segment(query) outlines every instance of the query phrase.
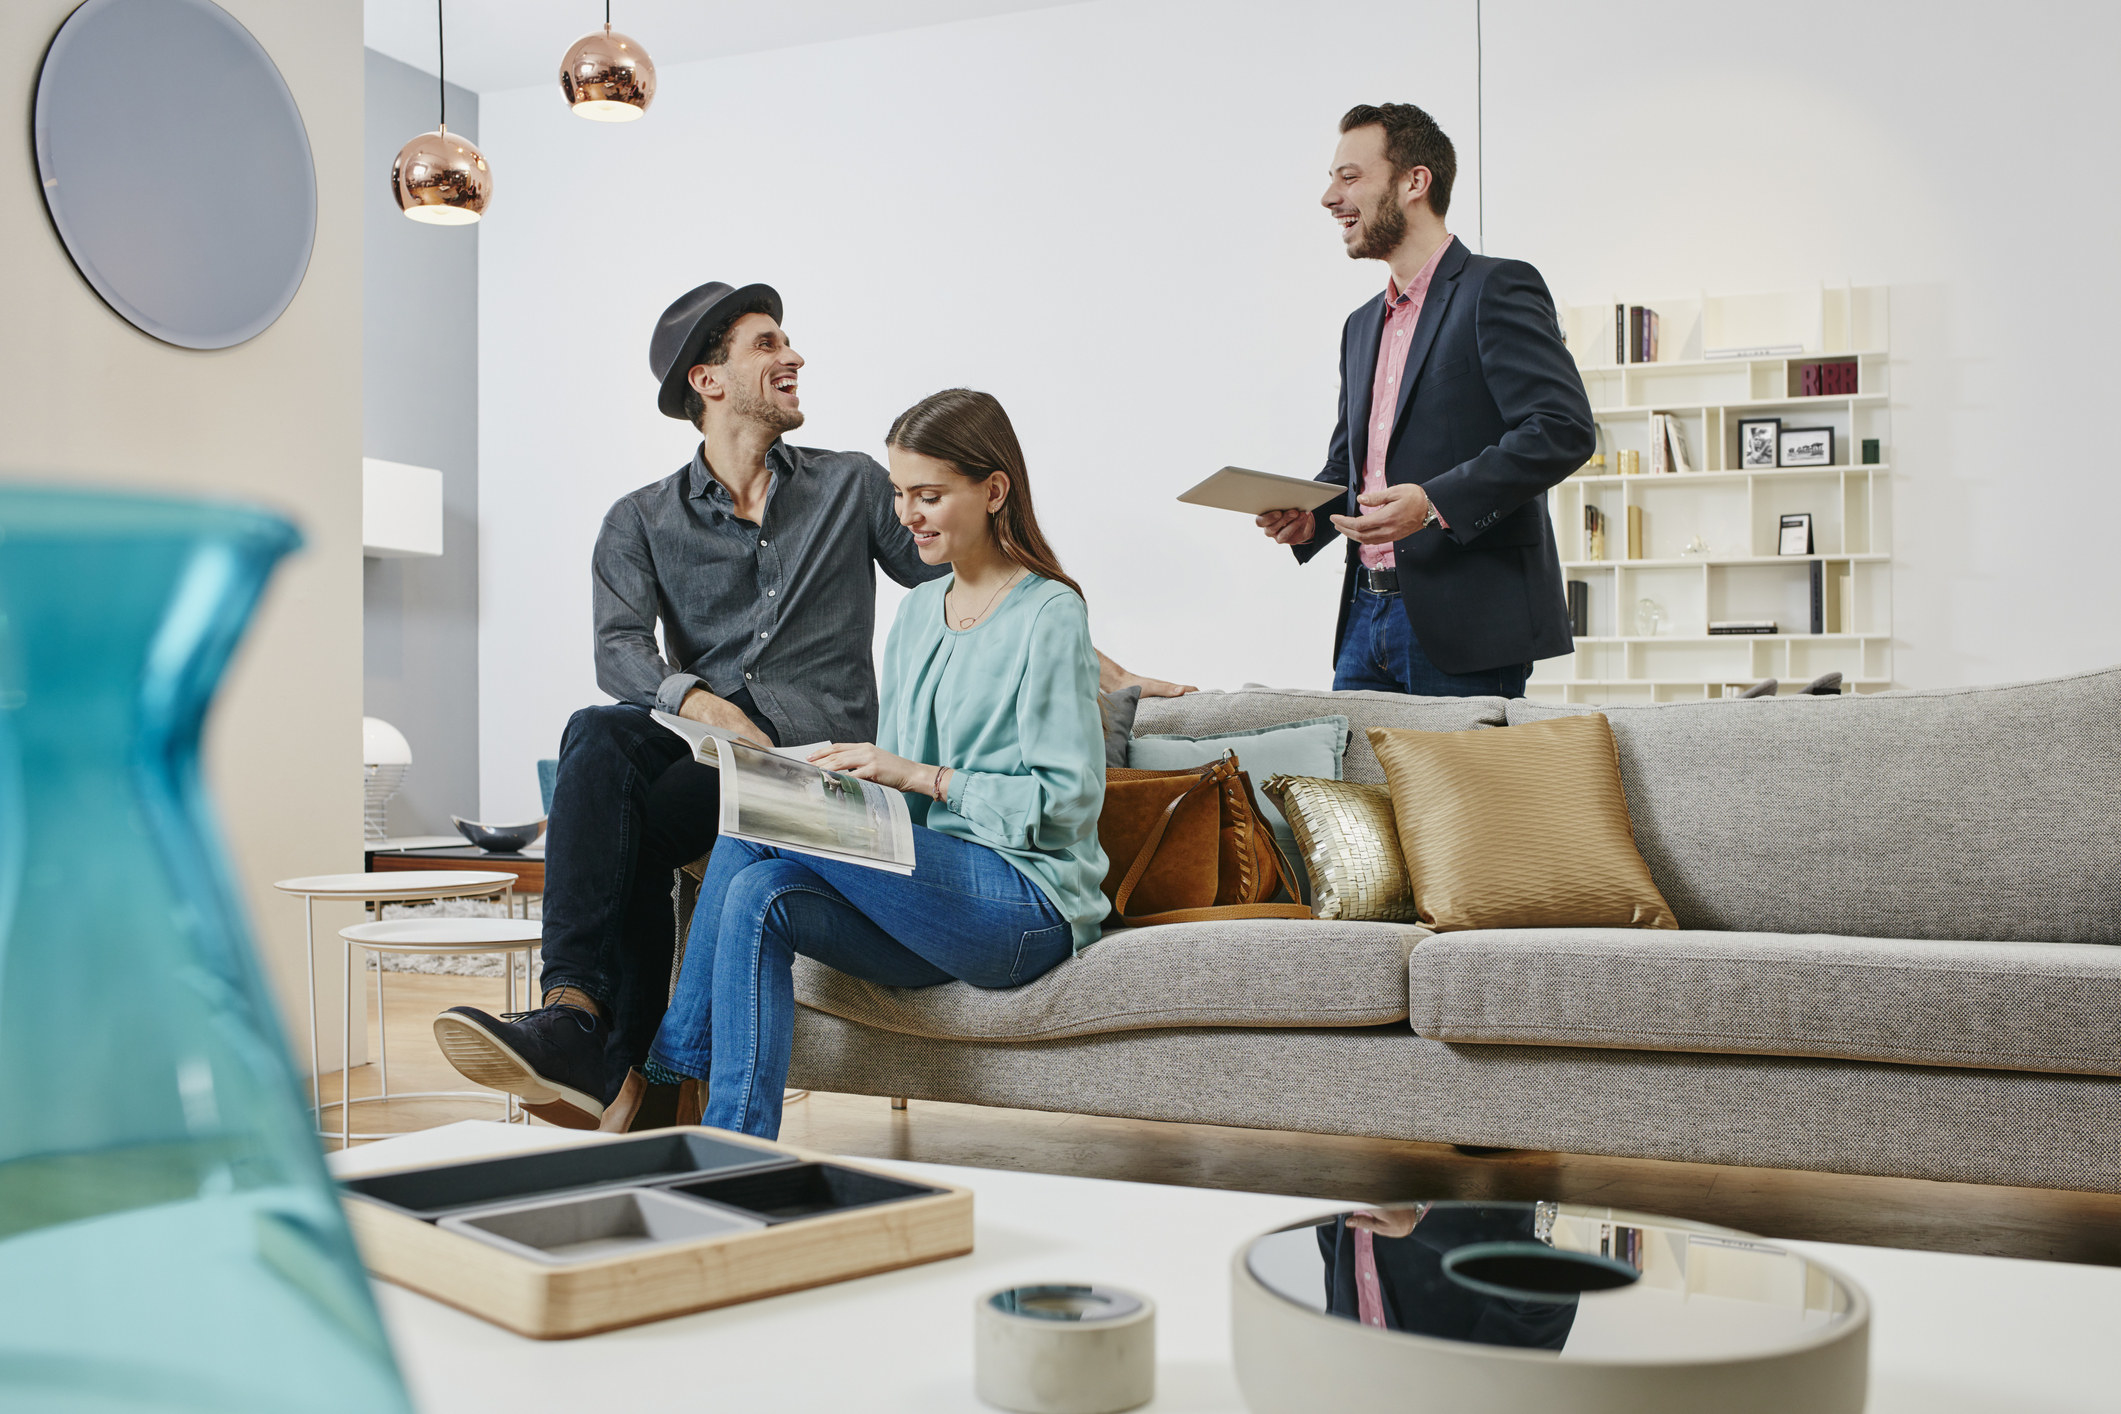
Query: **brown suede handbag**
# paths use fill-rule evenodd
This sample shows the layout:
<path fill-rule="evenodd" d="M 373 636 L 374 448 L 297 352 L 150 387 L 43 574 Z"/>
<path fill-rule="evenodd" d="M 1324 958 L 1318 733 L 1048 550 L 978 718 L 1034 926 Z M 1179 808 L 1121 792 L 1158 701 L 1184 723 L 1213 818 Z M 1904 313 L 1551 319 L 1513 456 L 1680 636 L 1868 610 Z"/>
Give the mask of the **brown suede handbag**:
<path fill-rule="evenodd" d="M 1299 899 L 1291 871 L 1259 810 L 1250 781 L 1234 754 L 1226 753 L 1218 763 L 1179 771 L 1108 768 L 1098 835 L 1110 868 L 1102 886 L 1120 923 L 1136 926 L 1229 919 L 1310 919 L 1312 910 L 1299 903 L 1269 903 L 1279 888 Z"/>

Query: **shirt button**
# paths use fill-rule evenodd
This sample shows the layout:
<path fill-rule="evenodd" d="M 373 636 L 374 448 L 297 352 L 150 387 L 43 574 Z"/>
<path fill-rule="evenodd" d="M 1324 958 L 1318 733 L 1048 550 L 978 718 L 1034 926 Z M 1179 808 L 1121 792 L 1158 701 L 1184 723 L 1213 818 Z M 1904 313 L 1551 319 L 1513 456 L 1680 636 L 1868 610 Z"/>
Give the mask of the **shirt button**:
<path fill-rule="evenodd" d="M 767 597 L 772 597 L 776 591 L 770 588 L 766 590 Z"/>
<path fill-rule="evenodd" d="M 764 632 L 760 632 L 759 636 L 762 641 L 768 638 L 768 633 Z"/>
<path fill-rule="evenodd" d="M 750 672 L 746 672 L 744 675 L 747 681 L 752 680 L 754 675 Z"/>
<path fill-rule="evenodd" d="M 759 542 L 760 547 L 766 547 L 769 543 L 767 540 L 762 538 Z"/>

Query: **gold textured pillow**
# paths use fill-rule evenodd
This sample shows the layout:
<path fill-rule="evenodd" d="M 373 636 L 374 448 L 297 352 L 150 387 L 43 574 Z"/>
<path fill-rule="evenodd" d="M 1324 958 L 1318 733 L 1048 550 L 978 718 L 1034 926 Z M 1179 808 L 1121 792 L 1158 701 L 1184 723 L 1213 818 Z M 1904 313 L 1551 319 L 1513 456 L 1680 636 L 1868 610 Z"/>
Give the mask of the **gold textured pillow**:
<path fill-rule="evenodd" d="M 1310 878 L 1314 918 L 1359 921 L 1415 921 L 1416 911 L 1398 841 L 1390 794 L 1384 786 L 1277 774 L 1262 784 L 1261 790 L 1273 800 L 1286 819 Z"/>
<path fill-rule="evenodd" d="M 1614 739 L 1603 714 L 1588 714 L 1487 730 L 1448 732 L 1371 728 L 1367 734 L 1387 776 L 1400 842 L 1421 922 L 1438 931 L 1484 928 L 1605 926 L 1676 929 L 1678 925 L 1634 844 Z"/>

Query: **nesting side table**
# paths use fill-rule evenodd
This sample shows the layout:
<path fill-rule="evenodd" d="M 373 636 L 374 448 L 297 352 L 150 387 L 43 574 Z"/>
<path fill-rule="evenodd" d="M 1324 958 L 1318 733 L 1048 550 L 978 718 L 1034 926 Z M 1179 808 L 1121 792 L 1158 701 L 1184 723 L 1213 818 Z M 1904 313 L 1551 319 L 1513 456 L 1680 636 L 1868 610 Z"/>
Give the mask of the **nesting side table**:
<path fill-rule="evenodd" d="M 521 953 L 526 1000 L 532 984 L 530 952 L 541 942 L 539 921 L 511 918 L 414 918 L 371 922 L 342 929 L 347 974 L 345 1033 L 350 1032 L 353 961 L 356 950 L 436 956 L 500 953 L 506 958 L 506 1012 L 516 1011 L 516 954 Z M 381 966 L 378 958 L 379 1025 L 378 1034 L 380 1081 L 379 1094 L 352 1099 L 341 1085 L 341 1148 L 346 1148 L 352 1137 L 368 1139 L 396 1137 L 406 1131 L 354 1134 L 349 1127 L 352 1105 L 397 1099 L 448 1098 L 499 1099 L 503 1107 L 503 1122 L 515 1123 L 519 1116 L 515 1095 L 484 1089 L 394 1093 L 389 1088 L 387 1061 L 387 1024 L 381 1009 Z"/>
<path fill-rule="evenodd" d="M 321 1066 L 317 1040 L 316 976 L 314 949 L 314 902 L 319 898 L 362 903 L 369 907 L 372 919 L 380 922 L 382 906 L 387 903 L 423 903 L 455 898 L 494 897 L 509 905 L 516 876 L 510 872 L 457 870 L 398 873 L 355 873 L 297 877 L 276 882 L 277 890 L 304 898 L 313 1119 L 320 1137 L 330 1137 L 322 1127 Z M 342 1035 L 342 1100 L 350 1093 L 350 1036 Z M 348 947 L 346 1013 L 351 1015 L 351 951 Z M 382 1005 L 382 977 L 378 967 L 378 1011 L 380 1024 Z M 351 1136 L 342 1122 L 342 1141 Z M 351 1110 L 342 1105 L 342 1121 Z M 513 961 L 510 965 L 512 990 Z"/>

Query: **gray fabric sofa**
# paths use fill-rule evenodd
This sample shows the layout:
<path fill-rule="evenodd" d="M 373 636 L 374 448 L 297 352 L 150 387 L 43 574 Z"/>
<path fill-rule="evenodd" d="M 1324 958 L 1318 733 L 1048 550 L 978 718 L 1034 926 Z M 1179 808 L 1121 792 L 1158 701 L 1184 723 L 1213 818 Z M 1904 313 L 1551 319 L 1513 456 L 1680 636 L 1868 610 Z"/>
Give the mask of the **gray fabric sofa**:
<path fill-rule="evenodd" d="M 1343 712 L 1354 724 L 1346 777 L 1382 780 L 1363 727 L 1482 730 L 1574 711 L 1604 710 L 1613 726 L 1638 846 L 1682 926 L 1679 932 L 1592 928 L 1444 933 L 1395 924 L 1259 921 L 1118 931 L 1038 981 L 1016 990 L 878 988 L 798 958 L 793 1084 L 819 1089 L 1167 1120 L 1575 1152 L 2121 1192 L 2121 667 L 2034 683 L 1975 689 L 1606 708 L 1258 689 L 1142 703 L 1136 731 L 1203 734 Z"/>

